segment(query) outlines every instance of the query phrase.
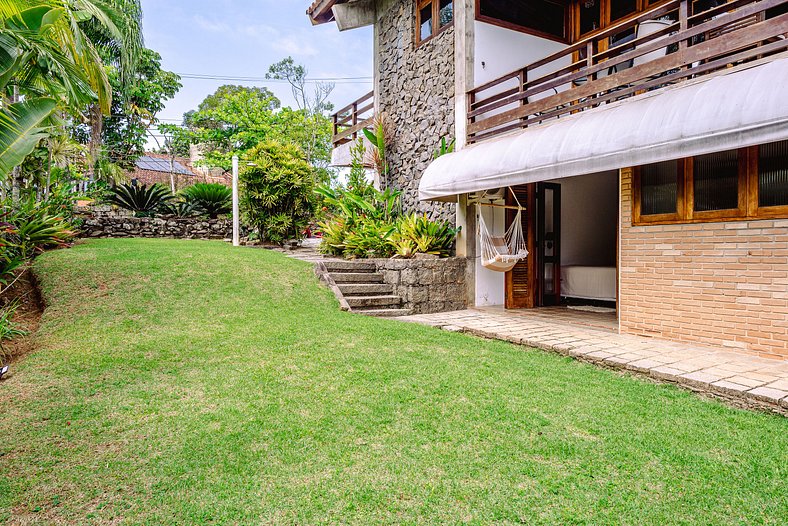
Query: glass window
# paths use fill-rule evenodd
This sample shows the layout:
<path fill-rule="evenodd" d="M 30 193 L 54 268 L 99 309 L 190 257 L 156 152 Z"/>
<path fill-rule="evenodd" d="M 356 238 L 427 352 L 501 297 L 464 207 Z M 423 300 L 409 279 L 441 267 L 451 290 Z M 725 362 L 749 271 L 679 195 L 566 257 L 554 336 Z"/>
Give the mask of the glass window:
<path fill-rule="evenodd" d="M 779 206 L 788 205 L 788 141 L 783 141 L 759 146 L 758 167 L 758 202 L 760 207 Z"/>
<path fill-rule="evenodd" d="M 694 157 L 693 163 L 694 209 L 697 212 L 734 209 L 738 208 L 738 190 L 739 174 L 738 151 L 732 150 Z"/>
<path fill-rule="evenodd" d="M 438 14 L 439 27 L 443 27 L 451 23 L 453 19 L 453 4 L 452 0 L 439 0 L 439 16 Z"/>
<path fill-rule="evenodd" d="M 602 23 L 601 14 L 601 0 L 581 0 L 578 8 L 579 10 L 580 34 L 583 35 L 600 28 Z"/>
<path fill-rule="evenodd" d="M 637 10 L 637 0 L 610 0 L 610 21 L 614 22 L 629 15 L 634 14 Z"/>
<path fill-rule="evenodd" d="M 488 19 L 492 19 L 544 35 L 548 35 L 564 41 L 567 37 L 566 22 L 566 5 L 559 0 L 522 0 L 518 1 L 506 0 L 479 0 L 479 15 Z"/>
<path fill-rule="evenodd" d="M 420 9 L 419 24 L 419 40 L 424 40 L 428 38 L 432 35 L 432 5 L 433 4 L 429 3 Z"/>
<path fill-rule="evenodd" d="M 675 214 L 677 210 L 678 188 L 678 161 L 673 160 L 642 166 L 640 170 L 640 187 L 641 215 L 668 214 Z"/>

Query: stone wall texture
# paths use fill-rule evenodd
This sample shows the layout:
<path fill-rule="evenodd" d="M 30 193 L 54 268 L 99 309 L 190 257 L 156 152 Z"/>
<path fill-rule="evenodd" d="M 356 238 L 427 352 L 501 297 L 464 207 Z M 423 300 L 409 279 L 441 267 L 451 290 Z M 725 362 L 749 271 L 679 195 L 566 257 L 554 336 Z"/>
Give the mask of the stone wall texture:
<path fill-rule="evenodd" d="M 466 258 L 445 258 L 443 259 L 375 259 L 377 271 L 383 274 L 385 283 L 392 285 L 395 293 L 403 299 L 403 308 L 412 309 L 414 314 L 421 314 L 460 310 L 465 309 L 466 285 L 465 274 Z"/>
<path fill-rule="evenodd" d="M 428 40 L 417 46 L 415 42 L 415 0 L 396 1 L 378 22 L 379 85 L 379 109 L 389 116 L 394 128 L 393 143 L 387 154 L 391 170 L 389 185 L 403 191 L 402 202 L 405 210 L 427 212 L 431 218 L 455 221 L 454 204 L 418 202 L 418 187 L 421 175 L 433 158 L 433 153 L 439 146 L 441 137 L 446 137 L 447 142 L 455 137 L 454 122 L 454 27 L 449 26 Z"/>
<path fill-rule="evenodd" d="M 730 347 L 767 357 L 788 358 L 788 220 L 737 221 L 693 224 L 632 226 L 632 183 L 631 170 L 621 170 L 622 214 L 620 241 L 620 311 L 622 332 Z"/>
<path fill-rule="evenodd" d="M 80 210 L 79 215 L 83 220 L 80 230 L 81 237 L 109 237 L 113 238 L 126 237 L 201 239 L 224 239 L 232 237 L 232 221 L 228 219 L 210 219 L 165 217 L 141 218 L 135 217 L 127 211 L 106 206 L 102 206 L 87 210 Z"/>

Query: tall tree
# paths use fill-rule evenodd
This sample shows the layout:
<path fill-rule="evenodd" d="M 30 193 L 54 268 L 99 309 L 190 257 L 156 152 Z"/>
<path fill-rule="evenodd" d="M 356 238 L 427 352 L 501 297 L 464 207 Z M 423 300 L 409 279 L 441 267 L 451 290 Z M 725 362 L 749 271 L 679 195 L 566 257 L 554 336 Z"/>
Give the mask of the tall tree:
<path fill-rule="evenodd" d="M 308 72 L 304 66 L 296 64 L 292 57 L 288 57 L 270 66 L 266 78 L 286 81 L 290 84 L 291 90 L 297 106 L 302 112 L 305 118 L 303 124 L 307 132 L 307 140 L 301 144 L 308 162 L 319 168 L 327 168 L 327 163 L 321 167 L 322 161 L 318 151 L 321 146 L 320 141 L 322 137 L 321 131 L 326 125 L 327 115 L 333 108 L 328 99 L 335 87 L 335 83 L 315 82 L 311 93 L 308 87 Z"/>

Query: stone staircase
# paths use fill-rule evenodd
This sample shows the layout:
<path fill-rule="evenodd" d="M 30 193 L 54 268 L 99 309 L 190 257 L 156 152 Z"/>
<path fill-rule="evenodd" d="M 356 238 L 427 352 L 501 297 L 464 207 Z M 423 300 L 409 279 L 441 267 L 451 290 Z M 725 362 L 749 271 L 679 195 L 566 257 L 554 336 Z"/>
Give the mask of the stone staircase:
<path fill-rule="evenodd" d="M 347 309 L 353 312 L 372 316 L 387 317 L 405 316 L 411 314 L 411 310 L 401 308 L 402 298 L 394 294 L 392 285 L 384 283 L 384 276 L 376 271 L 376 266 L 373 262 L 357 261 L 327 260 L 319 263 L 318 271 L 324 273 L 323 277 L 334 290 L 339 292 L 341 296 L 340 300 Z"/>

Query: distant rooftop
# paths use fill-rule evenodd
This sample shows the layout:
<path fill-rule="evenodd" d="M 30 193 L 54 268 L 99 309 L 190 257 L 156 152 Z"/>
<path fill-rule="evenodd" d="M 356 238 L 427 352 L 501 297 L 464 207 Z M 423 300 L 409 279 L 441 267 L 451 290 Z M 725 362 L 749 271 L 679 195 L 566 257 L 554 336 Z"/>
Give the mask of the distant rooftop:
<path fill-rule="evenodd" d="M 168 159 L 155 157 L 147 155 L 139 158 L 136 162 L 137 169 L 168 173 L 170 173 L 170 160 Z M 174 174 L 178 174 L 193 175 L 193 172 L 184 166 L 179 161 L 174 161 L 172 169 Z"/>

